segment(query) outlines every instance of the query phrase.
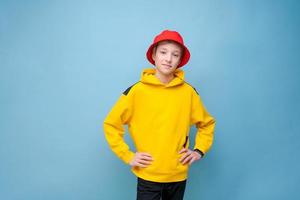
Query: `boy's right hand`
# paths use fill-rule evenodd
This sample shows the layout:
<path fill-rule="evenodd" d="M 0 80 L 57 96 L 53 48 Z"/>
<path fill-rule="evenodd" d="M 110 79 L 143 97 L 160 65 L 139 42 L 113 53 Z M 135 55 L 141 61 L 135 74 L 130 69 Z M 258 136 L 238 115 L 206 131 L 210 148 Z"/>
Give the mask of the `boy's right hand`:
<path fill-rule="evenodd" d="M 136 152 L 134 157 L 129 163 L 130 166 L 135 167 L 140 167 L 144 168 L 151 164 L 153 160 L 152 156 L 148 153 L 142 152 Z"/>

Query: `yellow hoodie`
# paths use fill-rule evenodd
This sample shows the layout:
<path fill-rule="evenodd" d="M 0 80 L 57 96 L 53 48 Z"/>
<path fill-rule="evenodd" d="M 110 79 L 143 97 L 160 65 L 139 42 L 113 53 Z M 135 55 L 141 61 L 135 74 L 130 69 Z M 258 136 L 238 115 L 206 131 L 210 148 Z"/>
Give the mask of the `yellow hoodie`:
<path fill-rule="evenodd" d="M 148 167 L 144 168 L 135 167 L 131 168 L 132 172 L 137 176 L 146 180 L 158 182 L 170 182 L 181 181 L 187 179 L 188 169 L 188 164 L 183 165 L 178 161 L 182 155 L 178 153 L 184 146 L 188 149 L 189 143 L 188 136 L 191 126 L 195 124 L 198 130 L 196 136 L 194 149 L 198 149 L 205 154 L 210 148 L 212 144 L 215 121 L 206 110 L 195 88 L 184 81 L 184 71 L 180 69 L 175 70 L 174 79 L 167 84 L 163 84 L 155 75 L 155 68 L 148 68 L 143 70 L 140 81 L 125 90 L 109 113 L 104 121 L 103 127 L 106 138 L 113 152 L 127 164 L 134 158 L 134 153 L 124 141 L 123 136 L 125 132 L 124 125 L 128 125 L 128 129 L 137 151 L 150 153 L 154 161 Z"/>

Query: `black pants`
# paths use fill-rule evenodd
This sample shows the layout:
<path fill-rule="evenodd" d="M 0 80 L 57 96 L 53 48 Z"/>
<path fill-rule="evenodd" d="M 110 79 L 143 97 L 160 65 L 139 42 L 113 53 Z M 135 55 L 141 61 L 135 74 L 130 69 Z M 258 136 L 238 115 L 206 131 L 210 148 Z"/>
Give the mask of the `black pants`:
<path fill-rule="evenodd" d="M 162 183 L 155 182 L 149 181 L 139 178 L 138 177 L 137 184 L 137 200 L 161 200 L 159 199 L 166 200 L 183 200 L 186 183 L 186 180 L 178 182 Z"/>

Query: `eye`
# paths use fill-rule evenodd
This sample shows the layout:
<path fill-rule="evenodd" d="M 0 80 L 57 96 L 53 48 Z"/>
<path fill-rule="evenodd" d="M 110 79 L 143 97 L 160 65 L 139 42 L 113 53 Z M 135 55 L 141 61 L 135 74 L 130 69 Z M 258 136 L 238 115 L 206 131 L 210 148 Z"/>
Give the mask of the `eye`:
<path fill-rule="evenodd" d="M 172 54 L 176 57 L 179 57 L 179 55 L 177 54 Z"/>
<path fill-rule="evenodd" d="M 160 51 L 161 54 L 165 54 L 167 52 L 163 51 Z"/>

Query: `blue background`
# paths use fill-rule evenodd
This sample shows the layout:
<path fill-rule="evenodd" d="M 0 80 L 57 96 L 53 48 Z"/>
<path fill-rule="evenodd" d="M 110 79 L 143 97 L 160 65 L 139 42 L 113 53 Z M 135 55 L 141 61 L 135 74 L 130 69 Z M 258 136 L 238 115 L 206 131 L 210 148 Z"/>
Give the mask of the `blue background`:
<path fill-rule="evenodd" d="M 164 29 L 178 30 L 182 35 L 191 52 L 191 61 L 184 67 L 186 80 L 198 90 L 208 110 L 217 120 L 214 145 L 205 158 L 192 166 L 185 194 L 187 200 L 212 200 L 227 199 L 234 200 L 299 199 L 300 176 L 299 171 L 300 123 L 299 119 L 300 85 L 300 39 L 300 2 L 295 0 L 211 1 L 178 1 L 142 0 L 126 1 L 2 1 L 0 3 L 0 156 L 0 198 L 7 200 L 54 200 L 135 199 L 136 180 L 130 169 L 112 153 L 104 137 L 102 126 L 103 120 L 123 91 L 138 80 L 143 69 L 151 66 L 145 58 L 145 52 L 155 36 Z M 124 139 L 132 146 L 128 133 Z M 191 135 L 195 134 L 196 128 L 191 128 Z"/>

